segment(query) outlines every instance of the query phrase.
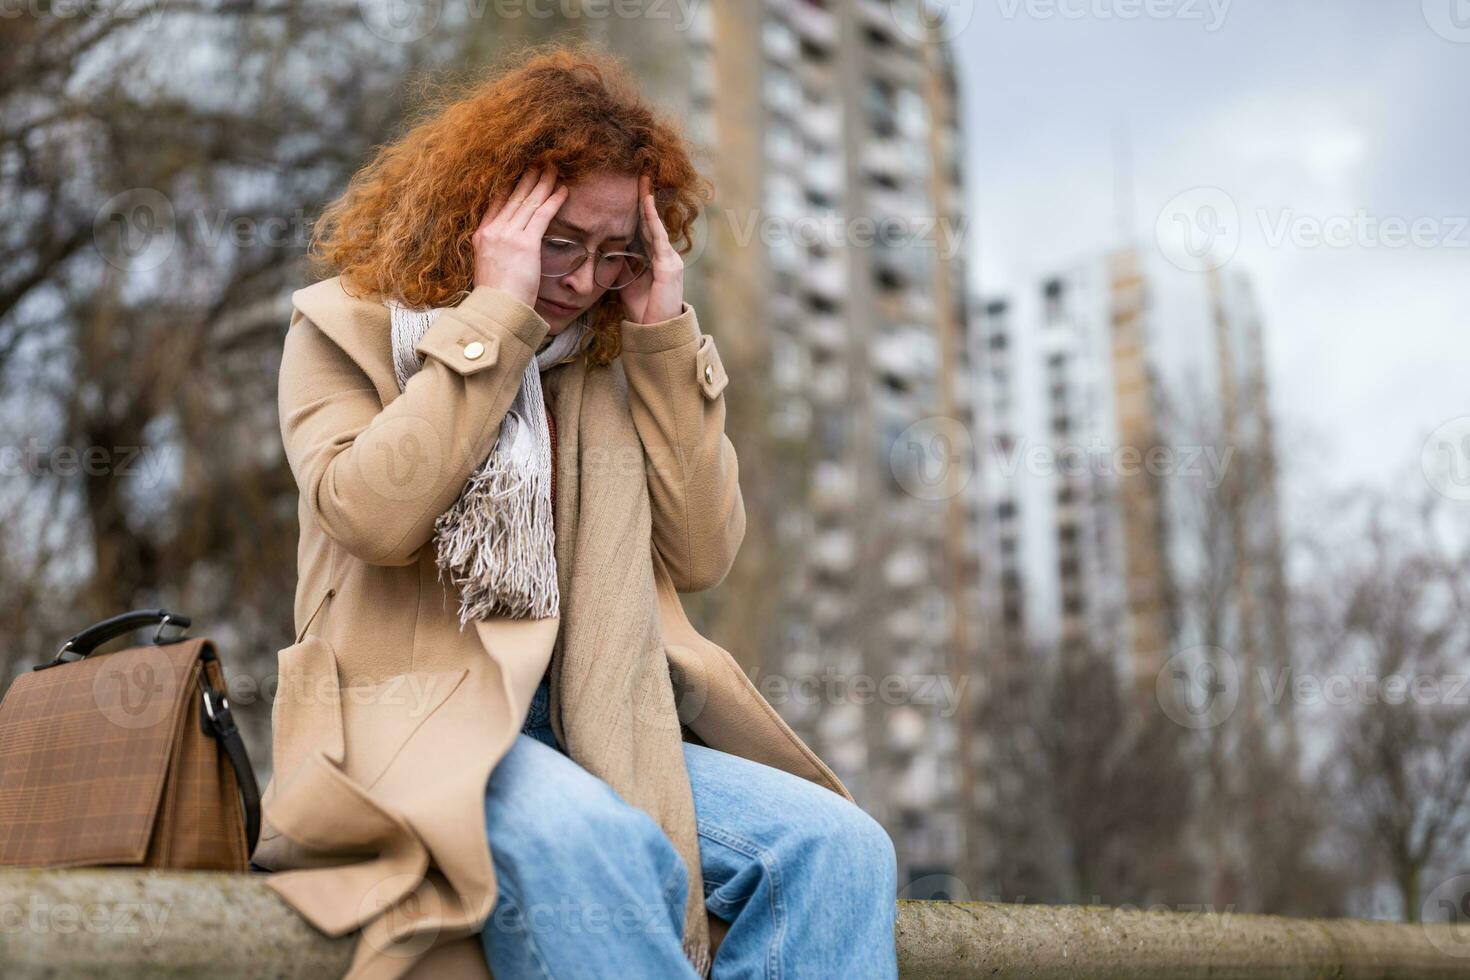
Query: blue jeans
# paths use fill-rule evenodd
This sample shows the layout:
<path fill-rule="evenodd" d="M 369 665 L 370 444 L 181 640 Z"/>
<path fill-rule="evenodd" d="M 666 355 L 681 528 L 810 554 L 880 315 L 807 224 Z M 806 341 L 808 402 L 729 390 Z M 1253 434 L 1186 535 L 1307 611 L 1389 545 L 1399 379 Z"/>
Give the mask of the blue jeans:
<path fill-rule="evenodd" d="M 689 873 L 677 851 L 654 819 L 622 799 L 610 785 L 581 768 L 556 741 L 549 719 L 549 683 L 543 678 L 521 733 L 497 765 L 487 785 L 485 814 L 498 886 L 497 904 L 480 934 L 488 965 L 496 978 L 693 978 L 697 975 L 681 950 Z M 730 924 L 712 964 L 712 978 L 897 978 L 894 921 L 898 872 L 892 841 L 873 817 L 838 795 L 794 774 L 686 741 L 683 746 L 695 807 L 707 910 Z"/>

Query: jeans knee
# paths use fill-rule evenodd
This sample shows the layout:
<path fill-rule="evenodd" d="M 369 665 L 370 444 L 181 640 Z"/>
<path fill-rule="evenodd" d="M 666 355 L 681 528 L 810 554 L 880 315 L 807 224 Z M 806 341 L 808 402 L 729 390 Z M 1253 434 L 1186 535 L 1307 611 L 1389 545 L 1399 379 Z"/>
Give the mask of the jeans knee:
<path fill-rule="evenodd" d="M 844 800 L 834 805 L 821 821 L 814 822 L 800 848 L 818 859 L 814 865 L 833 878 L 832 886 L 853 885 L 890 901 L 896 896 L 898 875 L 896 851 L 891 837 L 876 819 L 856 805 Z"/>
<path fill-rule="evenodd" d="M 608 792 L 595 799 L 583 799 L 573 813 L 565 814 L 559 821 L 556 833 L 571 841 L 574 852 L 590 860 L 612 854 L 620 861 L 631 855 L 642 855 L 656 871 L 661 882 L 665 881 L 677 866 L 682 867 L 683 862 L 672 842 L 650 815 Z"/>
<path fill-rule="evenodd" d="M 867 855 L 867 864 L 873 877 L 880 882 L 884 894 L 890 899 L 896 897 L 898 886 L 898 866 L 896 850 L 891 837 L 878 821 L 863 811 L 858 823 L 859 849 Z"/>

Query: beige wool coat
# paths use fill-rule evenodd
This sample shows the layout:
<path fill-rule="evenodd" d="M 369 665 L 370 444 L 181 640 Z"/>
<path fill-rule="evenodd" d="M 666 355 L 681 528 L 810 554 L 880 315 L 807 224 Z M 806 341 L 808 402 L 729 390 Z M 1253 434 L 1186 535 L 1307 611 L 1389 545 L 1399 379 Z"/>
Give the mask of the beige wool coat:
<path fill-rule="evenodd" d="M 494 618 L 460 629 L 452 586 L 438 579 L 431 527 L 488 452 L 547 324 L 529 307 L 499 289 L 482 286 L 436 319 L 416 348 L 426 359 L 408 390 L 400 393 L 394 378 L 388 310 L 374 299 L 353 297 L 336 276 L 295 292 L 280 372 L 280 422 L 287 458 L 298 485 L 300 532 L 294 642 L 278 652 L 278 683 L 273 708 L 273 773 L 263 797 L 264 823 L 254 862 L 273 871 L 268 883 L 318 929 L 335 936 L 360 931 L 349 977 L 489 978 L 477 933 L 494 908 L 497 891 L 484 819 L 484 791 L 495 765 L 519 733 L 536 687 L 550 663 L 552 729 L 563 739 L 557 619 Z M 687 305 L 681 316 L 656 324 L 623 323 L 623 352 L 609 367 L 589 367 L 583 356 L 545 371 L 558 433 L 558 529 L 577 519 L 577 466 L 598 448 L 606 420 L 582 409 L 581 390 L 590 371 L 622 372 L 628 413 L 644 448 L 652 531 L 647 550 L 657 591 L 657 625 L 672 678 L 682 738 L 805 777 L 851 801 L 850 792 L 765 700 L 730 654 L 692 629 L 677 594 L 707 589 L 725 579 L 746 529 L 734 449 L 724 432 L 726 373 L 714 343 Z M 557 533 L 558 574 L 565 590 L 567 541 Z M 725 924 L 710 916 L 712 946 Z"/>

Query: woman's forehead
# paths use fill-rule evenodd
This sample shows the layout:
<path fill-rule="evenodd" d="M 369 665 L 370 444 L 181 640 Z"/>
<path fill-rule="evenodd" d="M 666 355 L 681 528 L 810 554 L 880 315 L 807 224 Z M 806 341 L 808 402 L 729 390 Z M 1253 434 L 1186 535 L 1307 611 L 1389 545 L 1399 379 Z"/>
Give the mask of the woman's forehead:
<path fill-rule="evenodd" d="M 555 216 L 554 223 L 563 229 L 588 238 L 600 240 L 630 238 L 636 233 L 637 222 L 638 186 L 637 177 L 606 174 L 599 174 L 568 184 L 569 195 Z"/>

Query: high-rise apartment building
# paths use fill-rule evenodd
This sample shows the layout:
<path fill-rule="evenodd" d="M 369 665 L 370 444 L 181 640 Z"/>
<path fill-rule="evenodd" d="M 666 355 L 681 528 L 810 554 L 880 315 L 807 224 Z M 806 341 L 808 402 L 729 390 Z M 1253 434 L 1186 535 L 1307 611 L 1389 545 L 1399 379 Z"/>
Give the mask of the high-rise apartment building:
<path fill-rule="evenodd" d="M 1013 298 L 990 300 L 977 316 L 987 359 L 981 364 L 980 394 L 991 441 L 981 450 L 986 544 L 998 547 L 998 563 L 984 578 L 988 619 L 1010 629 L 1008 651 L 1021 651 L 1027 643 L 1062 652 L 1084 646 L 1116 655 L 1145 698 L 1153 698 L 1156 675 L 1171 655 L 1192 646 L 1212 646 L 1233 652 L 1244 666 L 1287 663 L 1282 562 L 1272 429 L 1260 320 L 1248 278 L 1240 271 L 1185 272 L 1152 252 L 1126 248 L 1067 267 Z"/>
<path fill-rule="evenodd" d="M 686 263 L 703 327 L 716 335 L 732 379 L 727 428 L 739 452 L 749 527 L 739 562 L 721 588 L 690 603 L 777 709 L 833 768 L 895 840 L 905 880 L 963 873 L 966 786 L 973 768 L 959 765 L 969 717 L 956 702 L 974 695 L 973 655 L 979 643 L 978 486 L 971 480 L 974 421 L 964 263 L 961 156 L 954 75 L 943 39 L 915 0 L 718 0 L 692 6 L 688 25 L 610 22 L 602 35 L 636 65 L 659 100 L 687 118 L 717 189 L 698 246 Z"/>

